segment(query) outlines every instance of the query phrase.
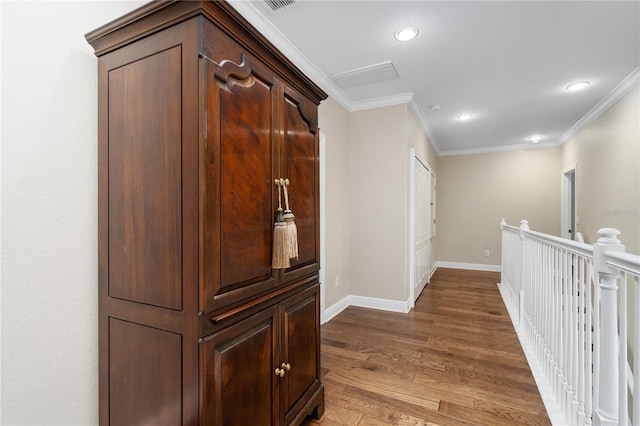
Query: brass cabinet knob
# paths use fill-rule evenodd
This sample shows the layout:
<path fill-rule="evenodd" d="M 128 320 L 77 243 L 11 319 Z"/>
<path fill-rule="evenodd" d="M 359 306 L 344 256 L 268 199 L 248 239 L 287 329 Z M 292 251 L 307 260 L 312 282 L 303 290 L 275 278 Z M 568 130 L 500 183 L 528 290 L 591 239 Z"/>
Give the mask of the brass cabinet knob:
<path fill-rule="evenodd" d="M 292 366 L 288 363 L 284 363 L 284 361 L 281 366 L 282 369 L 288 371 L 290 371 L 291 367 Z"/>
<path fill-rule="evenodd" d="M 286 373 L 285 369 L 276 368 L 275 373 L 275 375 L 280 377 L 284 377 Z"/>

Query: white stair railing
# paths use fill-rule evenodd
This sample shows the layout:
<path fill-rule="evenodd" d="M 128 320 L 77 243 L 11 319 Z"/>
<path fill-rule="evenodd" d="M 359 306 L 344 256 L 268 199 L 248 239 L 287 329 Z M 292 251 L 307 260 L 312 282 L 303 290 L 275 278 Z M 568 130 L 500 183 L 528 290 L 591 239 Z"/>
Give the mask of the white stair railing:
<path fill-rule="evenodd" d="M 607 228 L 598 231 L 600 238 L 593 246 L 529 230 L 527 221 L 522 220 L 519 228 L 507 225 L 503 219 L 502 224 L 502 281 L 499 286 L 551 419 L 554 424 L 585 424 L 608 425 L 629 424 L 640 425 L 640 396 L 633 399 L 633 389 L 640 389 L 640 363 L 640 256 L 624 253 L 624 247 L 617 238 L 619 231 Z M 628 327 L 627 312 L 627 291 L 632 287 L 634 298 L 632 325 Z M 627 354 L 629 328 L 633 330 L 633 364 L 633 368 L 628 367 Z"/>

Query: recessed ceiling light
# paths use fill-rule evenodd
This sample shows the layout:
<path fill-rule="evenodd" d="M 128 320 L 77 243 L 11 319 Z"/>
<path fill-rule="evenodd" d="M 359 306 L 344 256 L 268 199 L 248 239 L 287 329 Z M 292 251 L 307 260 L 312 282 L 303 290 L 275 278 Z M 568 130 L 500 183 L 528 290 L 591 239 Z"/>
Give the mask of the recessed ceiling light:
<path fill-rule="evenodd" d="M 457 116 L 457 119 L 463 121 L 467 121 L 474 117 L 473 116 L 473 115 L 469 113 L 464 113 Z"/>
<path fill-rule="evenodd" d="M 408 41 L 416 37 L 418 33 L 418 32 L 417 28 L 413 27 L 405 27 L 398 29 L 395 33 L 395 38 L 400 41 Z"/>
<path fill-rule="evenodd" d="M 441 105 L 437 103 L 431 106 L 431 110 L 434 111 L 439 111 L 441 109 Z"/>
<path fill-rule="evenodd" d="M 534 135 L 528 138 L 529 140 L 530 141 L 535 144 L 539 143 L 543 138 L 543 136 L 538 135 Z"/>
<path fill-rule="evenodd" d="M 580 82 L 575 82 L 567 86 L 566 89 L 570 91 L 576 91 L 581 90 L 585 88 L 590 85 L 590 81 L 578 81 Z"/>

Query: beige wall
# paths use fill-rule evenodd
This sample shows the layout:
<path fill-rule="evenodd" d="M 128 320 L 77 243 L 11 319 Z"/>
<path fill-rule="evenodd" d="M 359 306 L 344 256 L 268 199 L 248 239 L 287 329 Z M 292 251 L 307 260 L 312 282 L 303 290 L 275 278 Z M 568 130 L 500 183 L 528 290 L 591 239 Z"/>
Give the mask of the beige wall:
<path fill-rule="evenodd" d="M 586 242 L 592 244 L 597 240 L 597 230 L 604 227 L 612 227 L 621 230 L 621 239 L 628 251 L 636 254 L 640 253 L 640 90 L 638 86 L 621 99 L 589 126 L 566 143 L 562 150 L 562 167 L 576 165 L 577 214 L 579 218 L 578 230 L 582 233 Z"/>
<path fill-rule="evenodd" d="M 349 127 L 349 168 L 348 177 L 350 201 L 350 249 L 351 273 L 350 292 L 354 295 L 402 301 L 408 298 L 407 277 L 405 264 L 407 247 L 405 241 L 407 211 L 408 157 L 405 120 L 407 109 L 406 104 L 351 113 Z"/>
<path fill-rule="evenodd" d="M 320 160 L 325 162 L 326 184 L 325 192 L 326 196 L 325 205 L 325 257 L 324 261 L 325 273 L 325 307 L 331 306 L 349 294 L 350 272 L 349 241 L 349 220 L 350 202 L 348 186 L 348 145 L 349 113 L 333 99 L 329 98 L 321 103 L 319 110 L 319 124 L 321 131 L 326 137 L 325 158 Z"/>
<path fill-rule="evenodd" d="M 448 262 L 499 265 L 501 261 L 501 244 L 500 219 L 506 217 L 508 224 L 517 225 L 522 218 L 528 220 L 531 228 L 541 232 L 560 235 L 560 186 L 561 148 L 548 148 L 483 154 L 439 157 L 438 162 L 436 215 L 438 260 Z M 486 249 L 490 249 L 490 257 L 483 256 Z"/>
<path fill-rule="evenodd" d="M 348 295 L 362 296 L 404 302 L 409 298 L 408 275 L 408 246 L 409 242 L 408 195 L 409 148 L 413 147 L 421 158 L 429 163 L 435 172 L 437 158 L 408 105 L 400 105 L 350 113 L 332 99 L 328 99 L 319 106 L 319 121 L 321 130 L 326 136 L 326 213 L 325 306 L 330 307 Z"/>

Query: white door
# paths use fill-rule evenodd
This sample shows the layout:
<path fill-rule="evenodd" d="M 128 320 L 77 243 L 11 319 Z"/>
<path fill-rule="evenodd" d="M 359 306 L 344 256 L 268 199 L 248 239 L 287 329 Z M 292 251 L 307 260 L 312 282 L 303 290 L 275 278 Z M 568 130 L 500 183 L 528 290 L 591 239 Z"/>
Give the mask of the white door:
<path fill-rule="evenodd" d="M 418 298 L 428 282 L 431 268 L 431 247 L 430 243 L 431 237 L 431 178 L 430 167 L 416 156 L 414 150 L 411 150 L 411 189 L 410 232 L 411 236 L 410 240 L 410 292 L 412 304 Z"/>

